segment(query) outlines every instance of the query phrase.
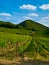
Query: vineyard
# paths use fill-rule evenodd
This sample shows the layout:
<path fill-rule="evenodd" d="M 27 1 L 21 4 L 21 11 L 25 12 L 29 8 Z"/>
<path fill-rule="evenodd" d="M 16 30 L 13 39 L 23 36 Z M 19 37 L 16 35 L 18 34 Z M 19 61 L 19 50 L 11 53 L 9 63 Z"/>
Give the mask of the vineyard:
<path fill-rule="evenodd" d="M 11 57 L 13 55 L 14 57 L 14 55 L 16 51 L 16 48 L 15 50 L 16 46 L 15 48 L 16 45 L 18 41 L 19 47 L 21 47 L 20 51 L 18 52 L 23 52 L 22 47 L 21 48 L 22 44 L 30 43 L 28 41 L 30 40 L 27 40 L 31 38 L 31 36 L 27 35 L 22 35 L 14 34 L 10 33 L 0 32 L 0 57 L 5 57 L 7 55 L 12 54 Z M 8 55 L 8 57 L 9 57 L 9 56 Z M 14 54 L 13 54 L 13 53 L 14 53 Z"/>
<path fill-rule="evenodd" d="M 25 59 L 40 60 L 49 60 L 49 28 L 46 27 L 40 24 L 30 20 L 27 20 L 17 25 L 13 25 L 15 24 L 5 22 L 4 24 L 4 22 L 0 22 L 0 26 L 3 26 L 1 27 L 0 28 L 0 59 L 7 59 L 12 60 L 16 58 L 17 59 L 18 58 Z"/>
<path fill-rule="evenodd" d="M 49 39 L 44 37 L 35 37 L 27 35 L 22 35 L 10 33 L 6 32 L 8 33 L 2 32 L 0 32 L 0 58 L 3 58 L 12 59 L 16 57 L 17 57 L 18 54 L 19 57 L 23 57 L 24 59 L 25 56 L 29 58 L 36 59 L 44 59 L 42 58 L 47 59 L 45 58 L 49 59 Z M 18 46 L 18 50 L 17 47 L 17 45 Z M 18 45 L 17 44 L 18 42 Z"/>

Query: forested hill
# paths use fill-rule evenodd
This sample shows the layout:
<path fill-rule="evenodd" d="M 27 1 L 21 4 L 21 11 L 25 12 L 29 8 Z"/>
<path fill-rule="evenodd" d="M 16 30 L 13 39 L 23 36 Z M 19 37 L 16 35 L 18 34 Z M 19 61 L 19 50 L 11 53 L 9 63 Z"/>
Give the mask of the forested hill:
<path fill-rule="evenodd" d="M 39 34 L 43 34 L 41 35 L 46 34 L 44 35 L 49 35 L 49 28 L 41 24 L 31 20 L 27 20 L 23 21 L 23 22 L 18 24 L 14 24 L 10 22 L 8 22 L 0 21 L 0 27 L 8 28 L 17 29 L 22 29 L 34 31 L 36 34 L 36 35 Z"/>

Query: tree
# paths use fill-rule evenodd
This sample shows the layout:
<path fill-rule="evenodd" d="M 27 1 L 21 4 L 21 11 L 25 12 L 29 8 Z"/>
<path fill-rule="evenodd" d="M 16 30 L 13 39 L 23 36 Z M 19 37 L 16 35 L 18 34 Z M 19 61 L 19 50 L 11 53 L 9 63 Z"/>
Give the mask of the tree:
<path fill-rule="evenodd" d="M 45 32 L 45 35 L 48 36 L 49 36 L 49 28 L 47 28 Z"/>

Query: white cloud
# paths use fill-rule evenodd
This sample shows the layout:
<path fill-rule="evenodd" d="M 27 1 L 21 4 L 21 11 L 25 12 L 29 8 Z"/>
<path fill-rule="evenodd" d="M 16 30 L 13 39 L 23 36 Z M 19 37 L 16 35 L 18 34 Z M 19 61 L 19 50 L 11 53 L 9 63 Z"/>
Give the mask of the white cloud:
<path fill-rule="evenodd" d="M 44 4 L 38 7 L 42 9 L 44 10 L 48 10 L 49 8 L 49 4 Z"/>
<path fill-rule="evenodd" d="M 11 14 L 7 13 L 0 13 L 1 16 L 11 16 Z"/>
<path fill-rule="evenodd" d="M 37 22 L 41 23 L 49 27 L 49 16 L 44 17 L 40 18 L 39 22 L 38 20 Z"/>
<path fill-rule="evenodd" d="M 28 16 L 37 16 L 38 18 L 39 15 L 35 13 L 30 13 L 32 14 L 28 14 Z"/>
<path fill-rule="evenodd" d="M 36 6 L 28 4 L 26 5 L 27 4 L 23 4 L 23 5 L 19 7 L 22 9 L 27 9 L 32 10 L 36 10 L 38 8 Z"/>
<path fill-rule="evenodd" d="M 49 15 L 40 19 L 43 20 L 45 23 L 45 21 L 49 21 Z"/>
<path fill-rule="evenodd" d="M 22 17 L 25 19 L 31 19 L 31 17 L 27 16 Z"/>

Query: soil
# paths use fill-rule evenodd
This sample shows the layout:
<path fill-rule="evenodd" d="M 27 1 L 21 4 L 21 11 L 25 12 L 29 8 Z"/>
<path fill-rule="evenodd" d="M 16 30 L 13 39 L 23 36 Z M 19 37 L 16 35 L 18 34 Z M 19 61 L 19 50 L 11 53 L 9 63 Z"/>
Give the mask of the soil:
<path fill-rule="evenodd" d="M 26 60 L 16 61 L 12 61 L 4 60 L 0 60 L 0 65 L 49 65 L 49 61 L 45 61 L 35 60 Z"/>

